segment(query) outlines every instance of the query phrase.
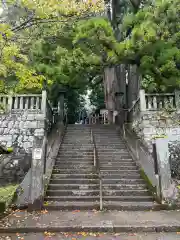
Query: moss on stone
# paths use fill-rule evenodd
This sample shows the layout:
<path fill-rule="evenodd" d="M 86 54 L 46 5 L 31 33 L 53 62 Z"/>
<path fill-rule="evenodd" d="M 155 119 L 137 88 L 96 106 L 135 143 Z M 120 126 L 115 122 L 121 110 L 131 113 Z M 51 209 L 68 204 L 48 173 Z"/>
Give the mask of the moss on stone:
<path fill-rule="evenodd" d="M 154 187 L 149 179 L 143 169 L 140 169 L 140 173 L 141 177 L 145 180 L 148 190 L 152 193 L 150 194 L 153 194 L 154 197 L 157 198 L 156 193 L 156 187 Z"/>
<path fill-rule="evenodd" d="M 0 212 L 3 212 L 8 205 L 15 199 L 16 194 L 16 190 L 18 186 L 19 185 L 7 185 L 9 186 L 0 187 Z"/>

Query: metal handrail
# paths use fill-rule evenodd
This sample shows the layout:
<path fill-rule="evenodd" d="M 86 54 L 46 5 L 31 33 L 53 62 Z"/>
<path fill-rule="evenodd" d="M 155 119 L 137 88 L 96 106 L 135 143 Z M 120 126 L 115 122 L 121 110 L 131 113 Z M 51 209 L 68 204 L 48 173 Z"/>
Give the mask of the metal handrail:
<path fill-rule="evenodd" d="M 126 110 L 129 112 L 130 112 L 135 108 L 136 104 L 140 101 L 140 97 L 137 98 L 137 99 L 129 109 Z"/>
<path fill-rule="evenodd" d="M 95 139 L 92 129 L 91 130 L 91 141 L 93 145 L 93 153 L 94 159 L 93 163 L 94 161 L 94 166 L 96 169 L 97 175 L 98 173 L 99 181 L 99 185 L 100 201 L 100 211 L 104 210 L 103 209 L 102 193 L 102 178 L 100 170 L 100 166 L 99 162 L 98 153 L 95 141 Z"/>

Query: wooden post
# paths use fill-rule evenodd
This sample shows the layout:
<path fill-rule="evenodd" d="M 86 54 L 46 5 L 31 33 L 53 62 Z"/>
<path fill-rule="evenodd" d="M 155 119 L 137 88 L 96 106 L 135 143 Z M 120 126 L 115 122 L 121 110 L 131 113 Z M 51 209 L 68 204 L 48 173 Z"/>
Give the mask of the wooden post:
<path fill-rule="evenodd" d="M 145 90 L 143 89 L 141 89 L 139 93 L 140 101 L 140 108 L 141 112 L 147 111 L 146 110 L 146 103 L 145 94 Z"/>

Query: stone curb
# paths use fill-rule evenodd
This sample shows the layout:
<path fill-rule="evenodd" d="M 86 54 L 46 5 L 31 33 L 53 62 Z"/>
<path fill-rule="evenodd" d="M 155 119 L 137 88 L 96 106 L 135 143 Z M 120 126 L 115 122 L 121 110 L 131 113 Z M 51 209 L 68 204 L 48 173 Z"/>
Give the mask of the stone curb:
<path fill-rule="evenodd" d="M 180 225 L 168 226 L 169 225 L 149 226 L 128 226 L 126 225 L 122 226 L 120 225 L 110 226 L 106 225 L 108 226 L 98 226 L 100 227 L 94 226 L 69 226 L 49 227 L 18 227 L 0 228 L 0 233 L 28 233 L 35 233 L 54 232 L 58 233 L 63 232 L 75 232 L 73 233 L 80 232 L 92 232 L 96 233 L 100 232 L 119 233 L 140 233 L 144 232 L 149 233 L 172 232 L 179 232 L 180 230 Z"/>

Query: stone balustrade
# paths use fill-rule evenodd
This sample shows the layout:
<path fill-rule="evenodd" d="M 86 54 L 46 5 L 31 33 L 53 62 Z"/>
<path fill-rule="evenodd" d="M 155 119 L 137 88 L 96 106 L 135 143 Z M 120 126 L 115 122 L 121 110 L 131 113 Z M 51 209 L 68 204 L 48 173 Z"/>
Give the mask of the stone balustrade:
<path fill-rule="evenodd" d="M 0 95 L 0 102 L 2 107 L 5 111 L 9 111 L 9 112 L 13 110 L 25 110 L 29 109 L 34 110 L 42 110 L 42 94 L 19 94 L 17 95 Z"/>
<path fill-rule="evenodd" d="M 141 109 L 140 107 L 141 112 L 148 111 L 158 111 L 164 109 L 175 109 L 179 108 L 179 100 L 180 92 L 178 91 L 176 91 L 172 93 L 145 93 L 145 90 L 140 90 L 140 95 L 139 93 L 140 99 L 140 103 Z"/>

